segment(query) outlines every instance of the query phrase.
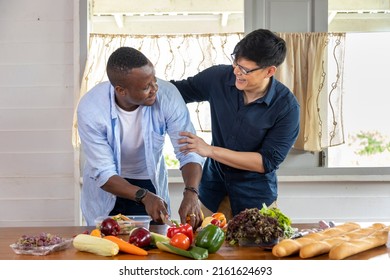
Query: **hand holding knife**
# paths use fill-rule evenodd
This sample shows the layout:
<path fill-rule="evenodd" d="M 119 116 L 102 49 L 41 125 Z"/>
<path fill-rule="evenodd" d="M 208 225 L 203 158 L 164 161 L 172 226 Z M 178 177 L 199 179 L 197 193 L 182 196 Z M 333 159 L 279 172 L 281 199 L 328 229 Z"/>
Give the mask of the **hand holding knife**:
<path fill-rule="evenodd" d="M 164 224 L 165 224 L 169 226 L 173 226 L 175 225 L 170 218 L 168 214 L 164 214 L 161 210 L 160 212 L 160 216 Z"/>

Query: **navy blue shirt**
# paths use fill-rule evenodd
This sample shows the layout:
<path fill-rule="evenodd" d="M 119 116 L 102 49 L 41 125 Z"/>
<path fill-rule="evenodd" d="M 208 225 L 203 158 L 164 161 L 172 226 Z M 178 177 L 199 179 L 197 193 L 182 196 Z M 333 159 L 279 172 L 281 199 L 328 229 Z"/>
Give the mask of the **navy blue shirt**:
<path fill-rule="evenodd" d="M 265 96 L 249 104 L 244 104 L 243 92 L 235 87 L 235 76 L 231 65 L 217 65 L 209 68 L 188 79 L 180 81 L 172 81 L 178 88 L 186 103 L 206 101 L 210 102 L 212 133 L 212 145 L 222 147 L 236 151 L 257 152 L 262 154 L 265 173 L 252 172 L 229 167 L 212 159 L 208 158 L 204 166 L 202 179 L 199 189 L 201 202 L 210 210 L 216 212 L 221 201 L 225 195 L 229 195 L 233 216 L 245 209 L 256 207 L 261 209 L 264 202 L 268 206 L 277 199 L 277 180 L 276 171 L 287 155 L 298 136 L 300 111 L 299 105 L 293 93 L 284 85 L 274 78 Z"/>

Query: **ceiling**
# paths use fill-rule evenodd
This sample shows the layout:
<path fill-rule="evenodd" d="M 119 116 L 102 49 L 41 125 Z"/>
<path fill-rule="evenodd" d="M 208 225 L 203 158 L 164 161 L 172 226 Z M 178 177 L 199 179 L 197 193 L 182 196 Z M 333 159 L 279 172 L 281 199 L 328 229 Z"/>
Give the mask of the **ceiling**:
<path fill-rule="evenodd" d="M 111 0 L 89 0 L 89 16 L 91 24 L 90 28 L 91 32 L 100 33 L 119 33 L 142 34 L 197 33 L 212 33 L 243 32 L 244 28 L 244 0 L 151 0 L 147 1 L 133 0 L 115 0 L 115 6 Z"/>
<path fill-rule="evenodd" d="M 355 32 L 360 31 L 390 31 L 390 0 L 328 0 L 328 25 L 329 31 Z"/>
<path fill-rule="evenodd" d="M 89 24 L 90 32 L 101 33 L 151 34 L 188 33 L 211 33 L 244 32 L 244 0 L 151 0 L 147 1 L 133 0 L 115 0 L 114 6 L 112 0 L 89 0 Z M 390 31 L 390 0 L 328 0 L 328 25 L 329 31 L 341 31 L 345 32 L 364 31 Z"/>

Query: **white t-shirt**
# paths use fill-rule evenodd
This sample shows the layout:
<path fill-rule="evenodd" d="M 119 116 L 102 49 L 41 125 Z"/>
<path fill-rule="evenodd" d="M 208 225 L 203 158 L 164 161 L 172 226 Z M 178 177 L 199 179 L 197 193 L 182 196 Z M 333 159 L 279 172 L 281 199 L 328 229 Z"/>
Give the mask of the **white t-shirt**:
<path fill-rule="evenodd" d="M 142 111 L 139 106 L 135 111 L 126 111 L 122 109 L 117 105 L 120 129 L 121 157 L 121 177 L 133 179 L 150 179 L 147 170 L 145 156 L 145 150 L 144 141 L 142 135 Z"/>

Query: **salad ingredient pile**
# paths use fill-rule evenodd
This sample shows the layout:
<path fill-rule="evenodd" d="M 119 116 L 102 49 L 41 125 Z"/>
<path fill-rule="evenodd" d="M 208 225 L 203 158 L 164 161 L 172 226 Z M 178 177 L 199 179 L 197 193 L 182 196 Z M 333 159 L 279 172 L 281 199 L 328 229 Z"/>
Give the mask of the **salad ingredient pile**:
<path fill-rule="evenodd" d="M 291 219 L 284 214 L 283 214 L 281 210 L 277 208 L 268 208 L 264 203 L 262 209 L 260 209 L 260 213 L 265 216 L 273 217 L 273 218 L 277 219 L 279 226 L 282 228 L 283 232 L 283 237 L 286 238 L 290 238 L 295 232 L 295 231 L 291 226 Z"/>
<path fill-rule="evenodd" d="M 228 224 L 226 235 L 226 240 L 229 241 L 229 244 L 233 245 L 238 243 L 240 239 L 248 239 L 252 240 L 256 244 L 266 244 L 273 243 L 283 236 L 283 229 L 280 227 L 277 219 L 272 217 L 261 214 L 259 208 L 253 208 L 249 209 L 245 209 L 231 219 Z"/>

